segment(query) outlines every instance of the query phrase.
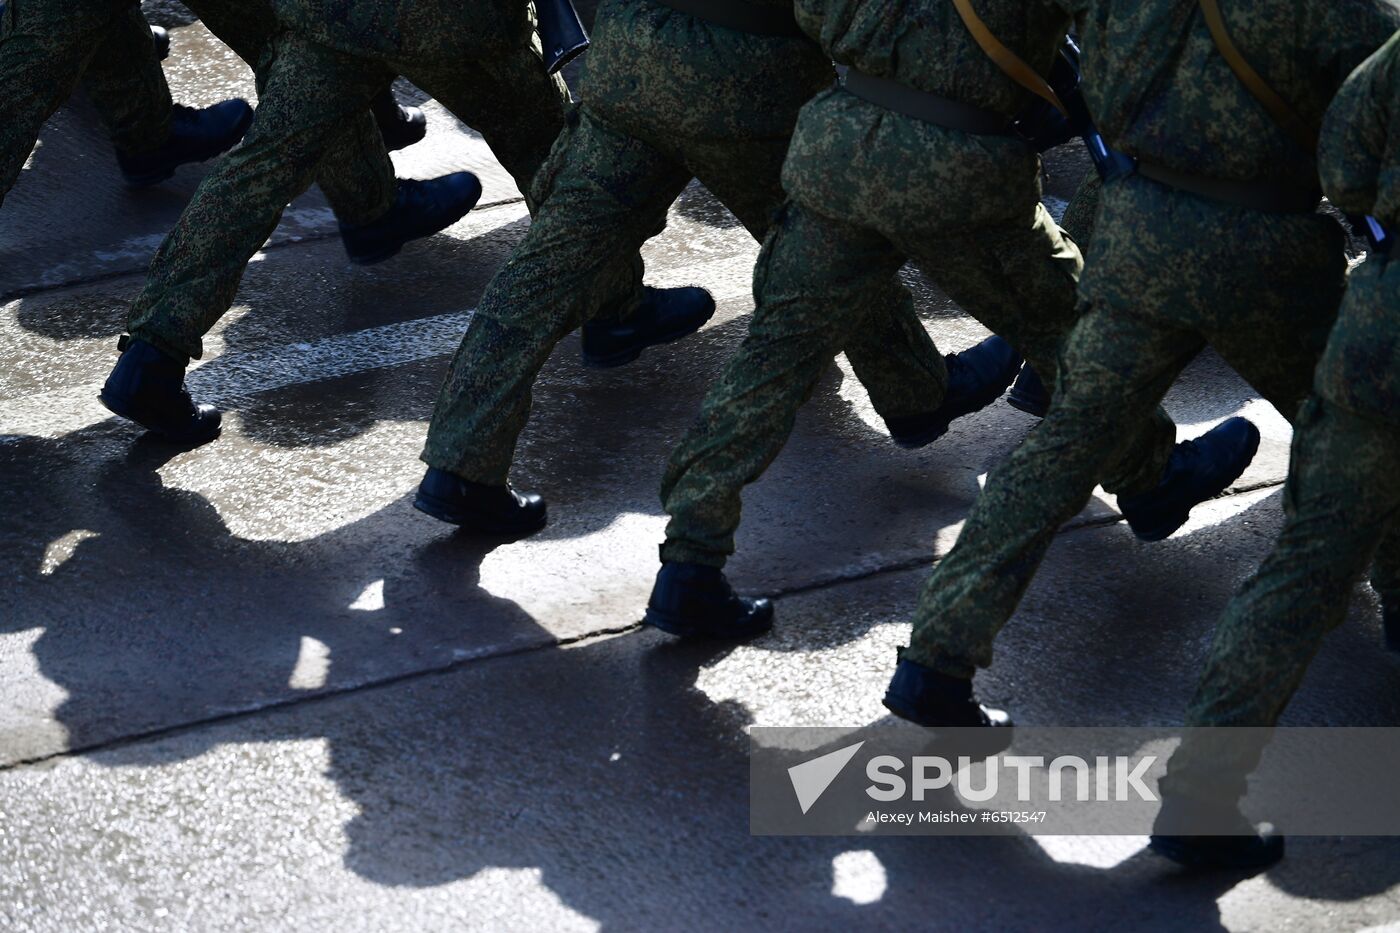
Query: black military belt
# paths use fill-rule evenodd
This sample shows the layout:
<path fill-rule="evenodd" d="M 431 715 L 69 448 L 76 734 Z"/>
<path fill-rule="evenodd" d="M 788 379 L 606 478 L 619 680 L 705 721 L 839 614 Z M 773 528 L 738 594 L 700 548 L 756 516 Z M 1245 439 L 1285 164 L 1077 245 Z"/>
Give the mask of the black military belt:
<path fill-rule="evenodd" d="M 1137 172 L 1141 175 L 1166 186 L 1205 198 L 1264 212 L 1277 213 L 1309 213 L 1316 210 L 1321 199 L 1321 193 L 1263 183 L 1240 182 L 1190 174 L 1139 161 Z"/>
<path fill-rule="evenodd" d="M 795 19 L 791 4 L 780 7 L 764 7 L 742 0 L 656 0 L 663 5 L 721 27 L 752 34 L 769 36 L 806 37 Z"/>
<path fill-rule="evenodd" d="M 976 135 L 1009 135 L 1011 121 L 1005 116 L 928 92 L 922 91 L 894 80 L 873 76 L 849 69 L 846 74 L 844 85 L 847 91 L 864 100 L 897 113 L 947 128 Z"/>

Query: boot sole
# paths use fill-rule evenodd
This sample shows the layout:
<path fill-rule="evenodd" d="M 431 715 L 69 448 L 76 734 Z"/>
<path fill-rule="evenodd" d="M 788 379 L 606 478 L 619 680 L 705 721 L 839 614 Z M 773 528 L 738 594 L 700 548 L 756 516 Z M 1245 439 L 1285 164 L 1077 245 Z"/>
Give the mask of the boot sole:
<path fill-rule="evenodd" d="M 706 318 L 693 327 L 670 332 L 643 345 L 608 355 L 600 356 L 590 354 L 585 350 L 581 350 L 581 357 L 584 367 L 599 369 L 615 368 L 626 365 L 638 359 L 646 349 L 674 342 L 696 333 L 713 317 L 714 310 Z"/>
<path fill-rule="evenodd" d="M 151 426 L 134 417 L 126 406 L 109 398 L 104 394 L 99 394 L 98 400 L 101 405 L 114 415 L 140 427 L 154 437 L 175 444 L 197 446 L 217 439 L 222 434 L 222 423 L 218 424 L 211 432 L 198 435 L 185 435 L 173 434 Z"/>
<path fill-rule="evenodd" d="M 416 494 L 413 504 L 414 508 L 440 521 L 486 534 L 524 537 L 542 530 L 547 524 L 547 513 L 543 514 L 539 521 L 528 526 L 511 525 L 484 517 L 477 513 L 456 509 L 439 499 L 421 491 Z"/>
<path fill-rule="evenodd" d="M 892 700 L 887 693 L 881 701 L 884 707 L 899 718 L 924 728 L 966 728 L 1009 729 L 1014 727 L 1014 721 L 1008 716 L 1004 723 L 989 721 L 980 724 L 970 725 L 965 723 L 957 724 L 951 724 L 944 722 L 931 722 L 917 715 L 912 709 L 896 700 Z"/>
<path fill-rule="evenodd" d="M 719 633 L 708 629 L 682 623 L 672 614 L 664 613 L 649 606 L 644 614 L 643 623 L 679 638 L 695 640 L 724 641 L 734 643 L 742 643 L 767 633 L 772 629 L 775 613 L 770 606 L 762 621 L 755 625 L 742 630 L 742 634 L 735 635 Z"/>
<path fill-rule="evenodd" d="M 916 435 L 891 435 L 891 439 L 895 446 L 905 450 L 914 450 L 922 448 L 931 444 L 945 436 L 951 427 L 951 419 L 930 430 Z"/>
<path fill-rule="evenodd" d="M 1140 530 L 1129 522 L 1130 527 L 1137 538 L 1145 542 L 1154 543 L 1167 539 L 1178 530 L 1188 521 L 1192 506 L 1173 515 L 1159 524 Z M 1251 463 L 1258 450 L 1262 438 L 1257 429 L 1253 433 L 1252 442 L 1239 470 L 1217 484 L 1209 493 L 1195 504 L 1199 505 L 1219 495 L 1241 476 Z"/>
<path fill-rule="evenodd" d="M 1049 406 L 1032 403 L 1013 393 L 1006 397 L 1007 404 L 1013 408 L 1035 417 L 1043 419 L 1048 414 Z"/>

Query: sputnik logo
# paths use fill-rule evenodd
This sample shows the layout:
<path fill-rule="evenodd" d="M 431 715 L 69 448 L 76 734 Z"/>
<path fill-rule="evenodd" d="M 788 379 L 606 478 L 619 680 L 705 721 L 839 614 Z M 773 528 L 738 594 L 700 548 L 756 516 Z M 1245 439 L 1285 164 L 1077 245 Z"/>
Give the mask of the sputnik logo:
<path fill-rule="evenodd" d="M 859 742 L 792 767 L 787 770 L 802 812 L 805 815 L 839 775 L 865 742 Z"/>

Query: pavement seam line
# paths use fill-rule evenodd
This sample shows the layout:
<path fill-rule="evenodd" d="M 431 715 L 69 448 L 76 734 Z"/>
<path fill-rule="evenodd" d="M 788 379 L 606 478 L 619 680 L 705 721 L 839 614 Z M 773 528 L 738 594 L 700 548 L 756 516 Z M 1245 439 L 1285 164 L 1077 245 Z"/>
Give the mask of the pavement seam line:
<path fill-rule="evenodd" d="M 385 677 L 324 689 L 303 696 L 289 697 L 263 704 L 133 733 L 109 740 L 74 747 L 51 753 L 0 764 L 0 773 L 28 768 L 62 759 L 84 756 L 195 731 L 203 728 L 246 719 L 270 712 L 276 712 L 360 693 L 383 689 L 426 678 L 457 673 L 473 662 L 487 662 L 512 658 L 532 653 L 585 644 L 638 631 L 644 626 L 639 621 L 623 625 L 555 639 L 547 643 L 514 647 L 502 651 L 455 658 L 449 662 Z"/>
<path fill-rule="evenodd" d="M 0 764 L 0 773 L 29 768 L 57 760 L 88 755 L 195 731 L 199 729 L 341 697 L 387 688 L 429 677 L 443 676 L 461 671 L 474 662 L 487 662 L 589 643 L 596 640 L 635 634 L 646 627 L 639 621 L 531 645 L 524 645 L 492 653 L 482 653 L 454 659 L 446 663 L 390 676 L 327 689 L 303 696 L 289 697 L 261 705 L 138 732 L 112 739 Z M 937 564 L 942 555 L 926 555 L 899 561 L 861 573 L 841 575 L 799 586 L 775 590 L 763 595 L 774 600 L 807 594 Z M 1067 523 L 1057 532 L 1058 536 L 1088 529 L 1107 527 L 1124 521 L 1120 514 Z M 1259 490 L 1283 486 L 1283 481 L 1271 481 L 1230 488 L 1209 501 L 1225 500 Z"/>
<path fill-rule="evenodd" d="M 808 583 L 769 592 L 761 595 L 771 599 L 778 599 L 817 592 L 851 583 L 861 582 L 882 576 L 937 565 L 945 555 L 928 553 L 867 570 L 845 574 L 840 574 Z M 1112 515 L 1073 520 L 1062 526 L 1056 533 L 1056 537 L 1083 530 L 1107 527 L 1124 522 L 1124 516 L 1116 513 Z M 1221 501 L 1264 489 L 1282 487 L 1286 480 L 1264 481 L 1253 484 L 1229 488 L 1208 501 Z"/>

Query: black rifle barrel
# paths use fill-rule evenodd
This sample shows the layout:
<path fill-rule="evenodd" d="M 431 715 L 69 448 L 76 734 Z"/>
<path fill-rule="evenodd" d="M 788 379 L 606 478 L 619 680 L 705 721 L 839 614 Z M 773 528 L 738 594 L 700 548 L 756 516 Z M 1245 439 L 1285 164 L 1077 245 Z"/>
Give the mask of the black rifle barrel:
<path fill-rule="evenodd" d="M 547 74 L 554 74 L 589 48 L 589 38 L 578 14 L 570 0 L 535 0 L 537 25 L 543 49 L 544 61 Z"/>

